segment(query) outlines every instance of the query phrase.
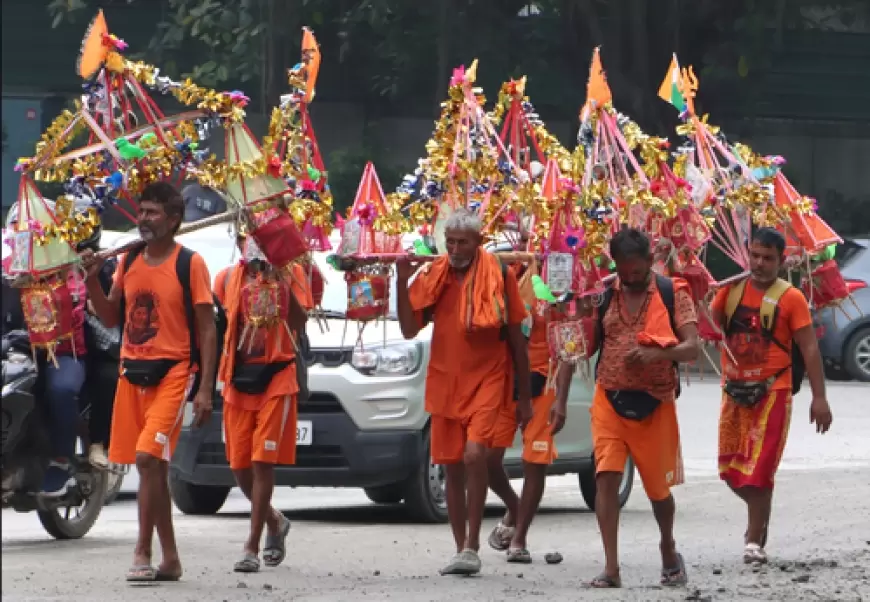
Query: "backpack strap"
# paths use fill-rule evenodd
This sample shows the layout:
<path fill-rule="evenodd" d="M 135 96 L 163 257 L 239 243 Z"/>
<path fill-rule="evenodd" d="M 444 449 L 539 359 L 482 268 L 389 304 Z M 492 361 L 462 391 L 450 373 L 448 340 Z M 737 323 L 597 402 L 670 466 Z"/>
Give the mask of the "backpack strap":
<path fill-rule="evenodd" d="M 763 295 L 760 310 L 760 314 L 761 330 L 763 335 L 787 353 L 791 352 L 790 346 L 786 345 L 779 341 L 774 336 L 774 330 L 779 311 L 778 304 L 783 295 L 792 287 L 791 283 L 783 279 L 779 278 L 773 283 Z"/>
<path fill-rule="evenodd" d="M 732 286 L 729 290 L 726 300 L 724 315 L 725 313 L 725 333 L 727 334 L 733 317 L 743 297 L 747 281 L 748 280 L 744 279 Z"/>
<path fill-rule="evenodd" d="M 500 340 L 507 340 L 507 321 L 509 314 L 509 298 L 507 290 L 506 283 L 508 272 L 508 265 L 499 259 L 503 284 L 503 289 L 505 313 L 504 319 L 505 323 L 500 330 Z"/>
<path fill-rule="evenodd" d="M 656 282 L 659 294 L 668 312 L 671 328 L 674 335 L 677 335 L 677 331 L 675 319 L 675 291 L 672 279 L 656 273 Z"/>
<path fill-rule="evenodd" d="M 185 313 L 188 327 L 190 351 L 190 366 L 199 362 L 200 355 L 196 337 L 196 320 L 195 311 L 190 288 L 191 282 L 191 265 L 194 252 L 186 247 L 182 245 L 177 256 L 176 267 L 176 273 L 181 286 Z"/>

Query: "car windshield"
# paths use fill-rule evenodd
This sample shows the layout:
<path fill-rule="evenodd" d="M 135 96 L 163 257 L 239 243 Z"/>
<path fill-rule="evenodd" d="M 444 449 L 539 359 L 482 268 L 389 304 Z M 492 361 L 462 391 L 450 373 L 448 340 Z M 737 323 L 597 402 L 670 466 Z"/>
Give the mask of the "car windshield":
<path fill-rule="evenodd" d="M 853 240 L 847 239 L 841 244 L 837 245 L 835 259 L 844 277 L 870 281 L 870 241 L 866 240 Z"/>

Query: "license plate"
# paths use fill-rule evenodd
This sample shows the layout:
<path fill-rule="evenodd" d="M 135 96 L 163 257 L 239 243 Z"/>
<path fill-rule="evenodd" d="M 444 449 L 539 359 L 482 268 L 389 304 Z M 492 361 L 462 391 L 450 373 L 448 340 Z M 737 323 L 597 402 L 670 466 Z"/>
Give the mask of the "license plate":
<path fill-rule="evenodd" d="M 312 445 L 313 437 L 313 425 L 312 421 L 297 421 L 296 432 L 296 445 L 308 446 Z"/>

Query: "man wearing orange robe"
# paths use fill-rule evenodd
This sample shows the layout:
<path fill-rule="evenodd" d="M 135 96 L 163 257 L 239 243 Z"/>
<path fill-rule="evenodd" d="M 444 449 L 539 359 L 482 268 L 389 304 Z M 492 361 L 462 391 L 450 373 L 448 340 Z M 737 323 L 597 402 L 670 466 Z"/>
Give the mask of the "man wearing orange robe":
<path fill-rule="evenodd" d="M 792 350 L 795 342 L 804 360 L 812 391 L 809 413 L 810 422 L 817 424 L 817 432 L 824 433 L 830 428 L 832 417 L 825 390 L 824 370 L 808 304 L 802 293 L 785 282 L 779 283 L 785 288 L 777 302 L 770 333 L 766 334 L 762 327 L 761 304 L 772 296 L 768 291 L 777 285 L 786 243 L 782 234 L 770 228 L 760 228 L 753 235 L 750 249 L 751 275 L 748 282 L 726 287 L 719 291 L 711 305 L 714 320 L 726 332 L 726 341 L 736 363 L 726 353 L 722 353 L 722 371 L 725 385 L 753 383 L 764 386 L 754 400 L 745 399 L 732 390 L 739 400 L 723 391 L 719 428 L 719 472 L 721 478 L 748 507 L 748 523 L 744 539 L 744 561 L 765 563 L 767 559 L 765 548 L 770 517 L 775 475 L 787 440 L 792 408 Z M 726 318 L 726 308 L 732 288 L 742 286 L 742 292 L 729 322 Z"/>
<path fill-rule="evenodd" d="M 507 404 L 515 408 L 523 428 L 531 417 L 529 365 L 525 338 L 520 327 L 526 315 L 515 275 L 509 270 L 504 270 L 496 257 L 482 249 L 481 219 L 464 209 L 458 209 L 447 218 L 445 226 L 447 255 L 438 258 L 421 271 L 409 286 L 409 281 L 417 266 L 405 259 L 398 262 L 397 302 L 400 324 L 405 337 L 411 339 L 431 320 L 434 324 L 426 386 L 426 410 L 431 414 L 430 445 L 433 462 L 446 466 L 448 514 L 456 545 L 456 552 L 441 574 L 468 575 L 480 572 L 480 532 L 488 486 L 486 451 L 492 443 L 499 415 Z M 519 380 L 518 402 L 512 400 L 514 372 Z"/>
<path fill-rule="evenodd" d="M 679 435 L 675 403 L 680 378 L 674 363 L 694 360 L 698 352 L 697 319 L 691 295 L 684 281 L 656 276 L 652 270 L 653 258 L 649 239 L 638 229 L 622 229 L 610 241 L 610 254 L 616 265 L 617 276 L 609 303 L 599 322 L 601 329 L 591 347 L 599 349 L 596 385 L 590 412 L 596 470 L 596 493 L 595 508 L 605 552 L 605 570 L 589 584 L 597 589 L 621 587 L 618 553 L 619 490 L 628 456 L 634 460 L 660 530 L 661 584 L 668 586 L 685 584 L 687 580 L 685 563 L 677 550 L 673 532 L 676 506 L 670 488 L 683 482 Z M 664 286 L 671 289 L 674 303 L 672 320 L 662 292 Z"/>
<path fill-rule="evenodd" d="M 286 556 L 286 540 L 290 527 L 290 521 L 271 506 L 275 464 L 295 464 L 297 403 L 296 342 L 304 329 L 308 310 L 313 306 L 302 266 L 293 266 L 292 277 L 282 276 L 267 263 L 252 238 L 244 244 L 245 254 L 239 264 L 219 273 L 215 283 L 216 295 L 226 310 L 228 322 L 225 344 L 218 375 L 224 384 L 224 428 L 227 458 L 239 486 L 252 504 L 250 532 L 241 557 L 234 565 L 235 572 L 257 572 L 260 568 L 259 549 L 264 527 L 267 531 L 263 555 L 266 566 L 278 567 Z"/>

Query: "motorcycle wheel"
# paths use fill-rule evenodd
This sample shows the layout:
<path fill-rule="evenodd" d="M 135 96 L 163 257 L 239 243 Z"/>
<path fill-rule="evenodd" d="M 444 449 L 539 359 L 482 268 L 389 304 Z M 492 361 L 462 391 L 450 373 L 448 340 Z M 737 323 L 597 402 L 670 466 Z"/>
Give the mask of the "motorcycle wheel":
<path fill-rule="evenodd" d="M 107 480 L 107 489 L 104 501 L 104 505 L 109 505 L 115 501 L 120 494 L 121 488 L 122 487 L 125 475 L 113 472 L 106 472 Z"/>
<path fill-rule="evenodd" d="M 73 506 L 62 507 L 51 510 L 38 510 L 37 515 L 42 525 L 50 535 L 59 540 L 79 539 L 85 536 L 95 523 L 102 509 L 106 495 L 107 480 L 105 471 L 94 471 L 89 473 L 93 479 L 93 489 L 90 495 L 84 500 L 82 505 L 77 507 Z"/>

